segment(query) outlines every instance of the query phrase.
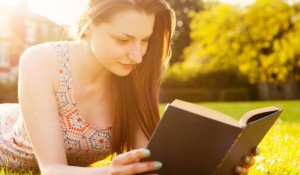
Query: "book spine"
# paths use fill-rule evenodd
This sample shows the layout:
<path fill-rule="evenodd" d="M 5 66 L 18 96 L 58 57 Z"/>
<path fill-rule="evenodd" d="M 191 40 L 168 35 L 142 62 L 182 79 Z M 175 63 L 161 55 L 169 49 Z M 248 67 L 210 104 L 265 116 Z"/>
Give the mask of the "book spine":
<path fill-rule="evenodd" d="M 243 129 L 234 141 L 227 152 L 224 156 L 223 158 L 218 165 L 216 169 L 213 173 L 213 175 L 216 175 L 219 170 L 228 156 L 229 154 L 232 150 L 238 141 L 245 130 L 246 129 Z"/>

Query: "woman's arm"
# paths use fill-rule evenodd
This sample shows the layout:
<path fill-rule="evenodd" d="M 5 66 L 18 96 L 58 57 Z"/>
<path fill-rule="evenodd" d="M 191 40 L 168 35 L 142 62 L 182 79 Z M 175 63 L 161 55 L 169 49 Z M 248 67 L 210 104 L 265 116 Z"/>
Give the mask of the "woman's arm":
<path fill-rule="evenodd" d="M 62 131 L 59 118 L 56 99 L 54 94 L 53 77 L 58 77 L 58 65 L 54 65 L 57 57 L 53 49 L 49 46 L 43 44 L 41 45 L 35 46 L 27 50 L 21 57 L 19 67 L 19 98 L 21 109 L 24 119 L 25 125 L 42 173 L 49 172 L 48 168 L 54 165 L 67 165 L 66 153 L 64 147 Z"/>
<path fill-rule="evenodd" d="M 68 166 L 64 143 L 64 139 L 59 117 L 58 109 L 55 92 L 59 76 L 58 63 L 56 52 L 49 44 L 42 44 L 28 49 L 22 56 L 20 61 L 19 80 L 19 97 L 21 109 L 23 115 L 26 128 L 37 159 L 42 175 L 83 175 L 81 174 L 88 175 L 135 174 L 153 170 L 159 168 L 156 162 L 151 162 L 141 163 L 134 161 L 149 156 L 148 152 L 144 150 L 135 150 L 119 155 L 114 158 L 111 166 L 97 167 L 98 168 L 88 167 L 82 167 Z"/>

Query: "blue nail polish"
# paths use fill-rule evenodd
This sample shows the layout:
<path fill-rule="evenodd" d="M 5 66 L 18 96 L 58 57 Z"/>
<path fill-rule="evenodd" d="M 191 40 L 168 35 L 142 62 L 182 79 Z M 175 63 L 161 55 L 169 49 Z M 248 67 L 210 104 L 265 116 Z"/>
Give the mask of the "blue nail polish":
<path fill-rule="evenodd" d="M 158 169 L 162 167 L 162 163 L 160 162 L 155 162 L 154 166 L 157 170 Z"/>
<path fill-rule="evenodd" d="M 143 154 L 146 156 L 150 156 L 150 151 L 146 149 L 147 150 L 144 150 Z"/>

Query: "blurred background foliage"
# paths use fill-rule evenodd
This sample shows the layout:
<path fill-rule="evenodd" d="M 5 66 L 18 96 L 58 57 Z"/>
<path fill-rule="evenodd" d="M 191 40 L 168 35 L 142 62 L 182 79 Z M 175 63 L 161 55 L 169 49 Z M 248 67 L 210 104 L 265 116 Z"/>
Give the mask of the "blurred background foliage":
<path fill-rule="evenodd" d="M 191 13 L 192 22 L 190 23 L 192 43 L 185 49 L 185 61 L 192 64 L 197 63 L 199 68 L 203 71 L 211 71 L 225 69 L 235 65 L 241 73 L 248 75 L 250 82 L 265 82 L 299 80 L 300 54 L 300 14 L 297 6 L 292 6 L 281 0 L 259 0 L 246 8 L 241 9 L 236 6 L 225 5 L 207 6 L 204 11 Z"/>
<path fill-rule="evenodd" d="M 210 94 L 217 97 L 212 98 L 209 100 L 217 100 L 224 99 L 225 92 L 232 92 L 228 97 L 232 97 L 236 88 L 236 94 L 241 94 L 241 100 L 246 99 L 259 100 L 262 92 L 259 88 L 264 83 L 264 89 L 276 85 L 275 93 L 285 93 L 285 89 L 291 89 L 290 85 L 286 86 L 287 82 L 292 83 L 297 85 L 295 91 L 299 90 L 300 70 L 300 3 L 289 3 L 284 0 L 257 0 L 253 4 L 244 7 L 235 5 L 223 4 L 216 1 L 212 2 L 186 1 L 198 7 L 191 10 L 181 19 L 190 18 L 189 28 L 190 27 L 189 37 L 184 40 L 190 40 L 189 44 L 182 50 L 181 60 L 173 63 L 165 78 L 163 85 L 163 92 L 167 89 L 182 88 L 203 89 L 205 94 Z M 293 98 L 298 98 L 298 92 L 289 95 Z M 175 44 L 181 38 L 175 38 Z M 179 55 L 173 55 L 176 59 Z M 242 96 L 241 92 L 247 93 Z M 181 2 L 177 0 L 177 5 Z M 246 89 L 241 91 L 242 88 Z"/>
<path fill-rule="evenodd" d="M 189 24 L 190 26 L 191 18 L 189 17 L 189 13 L 194 11 L 198 11 L 202 10 L 203 5 L 201 0 L 166 0 L 174 10 L 176 15 L 177 22 L 176 25 L 176 29 L 174 34 L 173 39 L 172 53 L 173 57 L 171 61 L 171 64 L 183 60 L 182 56 L 184 48 L 189 45 L 191 41 L 190 34 L 190 29 Z"/>

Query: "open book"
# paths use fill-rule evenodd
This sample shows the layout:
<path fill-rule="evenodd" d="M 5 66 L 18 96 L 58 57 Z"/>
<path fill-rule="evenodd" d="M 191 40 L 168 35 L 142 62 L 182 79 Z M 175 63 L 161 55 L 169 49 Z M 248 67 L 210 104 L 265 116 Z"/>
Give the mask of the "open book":
<path fill-rule="evenodd" d="M 147 173 L 146 174 L 154 173 L 162 175 L 209 175 L 213 174 L 222 175 L 227 175 L 234 174 L 234 167 L 242 164 L 242 158 L 247 155 L 251 155 L 251 150 L 256 147 L 267 133 L 282 112 L 282 108 L 273 107 L 269 107 L 257 109 L 248 112 L 238 121 L 226 115 L 214 110 L 191 103 L 178 100 L 176 100 L 168 105 L 156 129 L 153 134 L 147 147 L 151 152 L 151 156 L 141 161 L 149 161 L 153 160 L 162 162 L 163 166 L 160 170 Z"/>

